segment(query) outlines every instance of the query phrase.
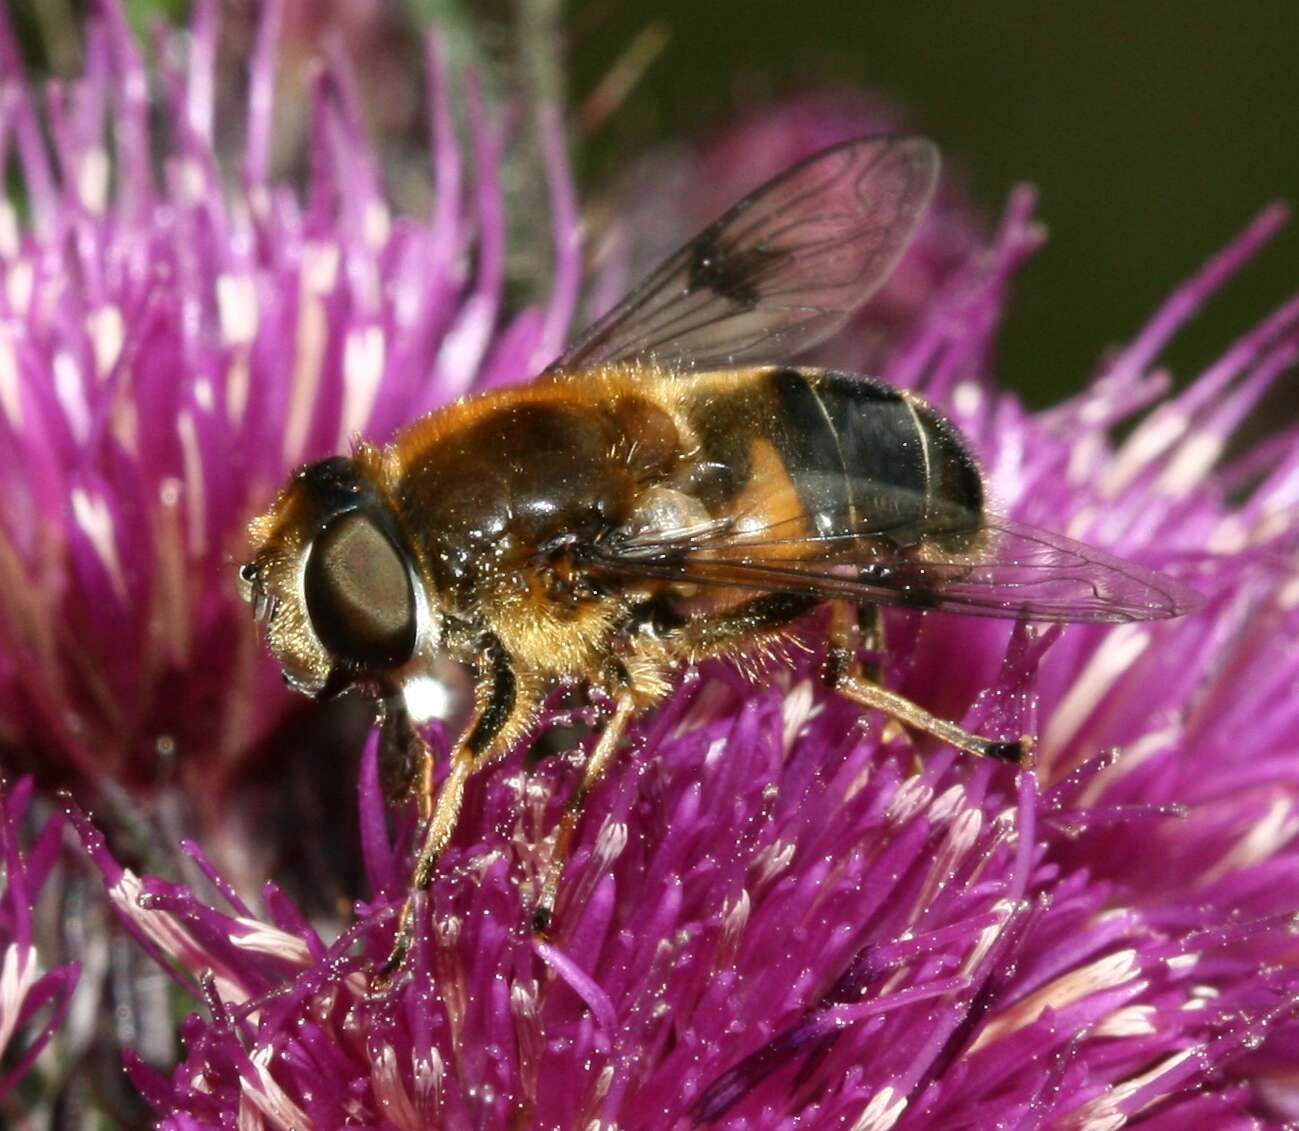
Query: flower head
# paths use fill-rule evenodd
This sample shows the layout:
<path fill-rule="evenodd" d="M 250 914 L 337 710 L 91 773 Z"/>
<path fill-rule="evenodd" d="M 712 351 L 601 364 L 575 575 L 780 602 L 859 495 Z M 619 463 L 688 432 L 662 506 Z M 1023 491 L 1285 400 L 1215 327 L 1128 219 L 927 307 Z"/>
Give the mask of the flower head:
<path fill-rule="evenodd" d="M 26 217 L 12 200 L 0 205 L 0 469 L 9 485 L 0 504 L 0 700 L 7 755 L 49 784 L 71 784 L 93 795 L 109 779 L 145 797 L 171 782 L 206 801 L 198 820 L 229 812 L 228 792 L 257 763 L 294 761 L 302 705 L 270 686 L 276 674 L 237 598 L 233 563 L 243 555 L 245 523 L 295 466 L 364 434 L 385 436 L 395 425 L 484 381 L 530 373 L 558 349 L 568 332 L 577 270 L 576 228 L 555 115 L 541 115 L 555 204 L 555 287 L 546 307 L 504 311 L 504 221 L 499 173 L 504 130 L 470 81 L 465 90 L 474 174 L 468 181 L 436 43 L 427 44 L 435 212 L 426 219 L 391 215 L 375 159 L 362 137 L 357 95 L 341 57 L 318 70 L 312 89 L 312 169 L 305 197 L 271 176 L 270 160 L 279 4 L 267 3 L 251 57 L 244 149 L 235 159 L 218 156 L 213 118 L 218 5 L 198 3 L 192 29 L 167 41 L 162 73 L 150 76 L 116 2 L 97 6 L 86 28 L 84 76 L 49 91 L 51 146 L 44 139 L 35 92 L 26 82 L 7 17 L 0 15 L 3 140 L 23 177 Z M 159 161 L 151 142 L 150 78 L 157 79 L 168 136 Z"/>
<path fill-rule="evenodd" d="M 32 798 L 32 782 L 27 778 L 11 790 L 0 789 L 0 850 L 3 861 L 3 880 L 0 889 L 0 1056 L 4 1056 L 4 1070 L 0 1074 L 0 1106 L 26 1076 L 64 1020 L 81 971 L 72 963 L 42 973 L 42 962 L 36 948 L 33 926 L 34 907 L 58 856 L 62 823 L 58 817 L 46 822 L 25 852 L 21 843 L 21 834 Z"/>
<path fill-rule="evenodd" d="M 1299 298 L 1281 306 L 1174 397 L 1157 359 L 1169 339 L 1283 221 L 1272 208 L 1175 295 L 1076 399 L 1038 416 L 995 387 L 990 355 L 1016 270 L 1040 240 L 1029 193 L 1015 195 L 993 243 L 937 272 L 879 353 L 881 377 L 930 397 L 971 437 L 1003 511 L 1192 579 L 1208 599 L 1196 617 L 1146 626 L 1050 628 L 914 614 L 890 617 L 887 682 L 980 733 L 1039 734 L 1037 771 L 1019 773 L 916 740 L 830 694 L 816 679 L 819 633 L 755 682 L 720 664 L 699 671 L 636 729 L 633 748 L 595 794 L 568 870 L 552 936 L 535 940 L 528 920 L 555 826 L 576 778 L 573 758 L 526 766 L 522 750 L 472 782 L 456 837 L 417 916 L 408 975 L 384 996 L 369 995 L 369 976 L 387 954 L 409 874 L 414 815 L 384 806 L 373 738 L 361 763 L 357 844 L 369 893 L 344 916 L 307 915 L 270 882 L 255 899 L 186 841 L 187 882 L 143 873 L 74 805 L 69 812 L 126 932 L 192 1000 L 178 1063 L 127 1053 L 129 1077 L 166 1127 L 917 1127 L 1244 1126 L 1294 1115 L 1299 887 L 1293 638 L 1299 445 L 1292 429 L 1239 458 L 1223 456 L 1233 429 L 1299 353 Z M 504 317 L 498 126 L 469 90 L 472 191 L 446 110 L 449 87 L 430 50 L 437 208 L 428 224 L 389 214 L 341 62 L 323 70 L 315 88 L 314 163 L 305 203 L 267 171 L 274 5 L 252 62 L 252 106 L 242 173 L 227 184 L 211 143 L 210 96 L 216 5 L 199 4 L 187 68 L 165 83 L 176 137 L 156 184 L 144 127 L 144 75 L 115 6 L 92 27 L 85 84 L 57 106 L 58 175 L 39 144 L 30 92 L 20 84 L 8 104 L 33 207 L 30 225 L 8 224 L 0 382 L 14 499 L 4 501 L 0 560 L 36 597 L 0 596 L 6 661 L 0 713 L 19 742 L 86 774 L 155 775 L 156 734 L 171 736 L 193 782 L 221 782 L 281 716 L 223 557 L 245 516 L 290 465 L 471 389 L 530 374 L 560 347 L 578 291 L 576 220 L 552 113 L 543 110 L 557 235 L 554 292 L 546 307 Z M 118 99 L 120 148 L 110 158 L 98 131 L 109 99 Z M 201 732 L 215 721 L 241 736 L 231 747 Z"/>
<path fill-rule="evenodd" d="M 362 849 L 375 898 L 357 906 L 354 925 L 330 944 L 268 888 L 260 916 L 228 892 L 211 904 L 180 885 L 130 876 L 95 848 L 118 908 L 141 938 L 179 967 L 212 1016 L 188 1022 L 186 1061 L 167 1076 L 133 1061 L 132 1076 L 172 1127 L 257 1116 L 273 1126 L 775 1126 L 792 1119 L 822 1127 L 1117 1127 L 1137 1117 L 1170 1127 L 1283 1116 L 1291 1102 L 1284 1066 L 1295 1039 L 1297 865 L 1291 707 L 1266 641 L 1289 638 L 1294 457 L 1288 454 L 1236 507 L 1226 504 L 1248 467 L 1211 473 L 1202 450 L 1292 360 L 1299 303 L 1282 307 L 1116 447 L 1109 430 L 1166 389 L 1151 366 L 1162 343 L 1281 221 L 1271 210 L 1179 293 L 1083 396 L 1037 418 L 988 384 L 984 357 L 1011 272 L 1036 239 L 1026 196 L 1018 196 L 992 253 L 957 280 L 891 374 L 943 402 L 985 452 L 997 492 L 1016 515 L 1055 519 L 1138 560 L 1192 572 L 1210 600 L 1198 618 L 1146 627 L 1058 630 L 909 616 L 894 622 L 888 660 L 901 685 L 981 730 L 1040 731 L 1039 772 L 1019 774 L 930 749 L 918 769 L 912 744 L 820 689 L 805 657 L 756 688 L 724 669 L 705 671 L 639 730 L 636 754 L 605 785 L 569 872 L 556 935 L 544 944 L 531 938 L 527 911 L 573 769 L 567 762 L 526 771 L 518 756 L 478 784 L 420 923 L 409 979 L 383 999 L 367 997 L 368 974 L 386 953 L 406 876 L 410 826 L 389 837 L 372 745 L 361 778 Z"/>

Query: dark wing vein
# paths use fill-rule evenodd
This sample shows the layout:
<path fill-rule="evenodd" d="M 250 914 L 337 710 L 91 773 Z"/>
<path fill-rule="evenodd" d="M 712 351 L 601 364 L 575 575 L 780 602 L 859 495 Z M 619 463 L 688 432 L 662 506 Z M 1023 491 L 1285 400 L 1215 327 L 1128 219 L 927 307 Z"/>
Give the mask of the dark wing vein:
<path fill-rule="evenodd" d="M 592 561 L 621 573 L 678 580 L 699 585 L 808 592 L 869 603 L 940 609 L 964 614 L 1041 621 L 1108 623 L 1162 619 L 1182 615 L 1202 605 L 1202 596 L 1175 579 L 1071 539 L 999 516 L 984 514 L 966 525 L 973 547 L 961 552 L 945 552 L 933 543 L 898 544 L 889 536 L 900 532 L 890 524 L 862 519 L 841 534 L 789 534 L 794 518 L 741 532 L 731 522 L 614 540 L 589 550 Z"/>
<path fill-rule="evenodd" d="M 668 259 L 623 302 L 590 327 L 547 371 L 569 371 L 611 362 L 638 361 L 695 370 L 785 360 L 829 337 L 887 279 L 911 239 L 932 195 L 940 160 L 933 144 L 921 138 L 857 139 L 821 152 L 755 191 Z"/>

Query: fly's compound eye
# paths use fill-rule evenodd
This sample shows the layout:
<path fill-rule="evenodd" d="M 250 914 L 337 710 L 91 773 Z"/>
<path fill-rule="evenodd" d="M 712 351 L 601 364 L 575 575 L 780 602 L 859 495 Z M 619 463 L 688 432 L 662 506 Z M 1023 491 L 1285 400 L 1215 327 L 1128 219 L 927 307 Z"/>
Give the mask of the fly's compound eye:
<path fill-rule="evenodd" d="M 364 667 L 392 667 L 405 662 L 413 653 L 416 634 L 415 600 L 409 571 L 397 546 L 366 514 L 354 511 L 333 520 L 315 540 L 305 568 L 304 585 L 307 610 L 313 628 L 322 645 L 335 656 Z"/>

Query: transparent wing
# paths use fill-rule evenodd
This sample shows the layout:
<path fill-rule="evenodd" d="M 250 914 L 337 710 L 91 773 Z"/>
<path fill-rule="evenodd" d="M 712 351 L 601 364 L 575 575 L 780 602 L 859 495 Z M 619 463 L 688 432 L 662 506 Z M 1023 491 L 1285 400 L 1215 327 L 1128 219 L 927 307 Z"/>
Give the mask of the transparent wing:
<path fill-rule="evenodd" d="M 932 513 L 919 534 L 914 511 L 893 499 L 883 520 L 866 517 L 877 510 L 854 508 L 841 514 L 815 516 L 834 533 L 808 533 L 804 515 L 754 529 L 745 518 L 729 518 L 689 529 L 634 535 L 589 550 L 594 561 L 620 573 L 665 578 L 701 585 L 802 592 L 875 604 L 944 610 L 969 615 L 1054 622 L 1111 623 L 1172 618 L 1200 608 L 1203 596 L 1172 578 L 1063 536 L 995 515 L 948 512 L 935 522 Z"/>
<path fill-rule="evenodd" d="M 820 152 L 774 179 L 737 204 L 653 272 L 629 297 L 589 328 L 548 370 L 578 369 L 608 362 L 636 360 L 689 369 L 728 367 L 744 363 L 783 361 L 829 337 L 889 276 L 907 246 L 933 194 L 939 166 L 938 150 L 923 138 L 857 139 Z"/>

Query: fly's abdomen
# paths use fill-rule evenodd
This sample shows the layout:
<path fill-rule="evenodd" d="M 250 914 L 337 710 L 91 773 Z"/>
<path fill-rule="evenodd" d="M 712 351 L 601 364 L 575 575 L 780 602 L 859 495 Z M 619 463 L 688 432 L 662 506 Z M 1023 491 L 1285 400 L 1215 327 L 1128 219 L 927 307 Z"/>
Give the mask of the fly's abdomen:
<path fill-rule="evenodd" d="M 903 548 L 927 542 L 955 552 L 967 547 L 977 535 L 983 507 L 983 488 L 976 462 L 956 429 L 927 405 L 875 380 L 825 371 L 788 368 L 770 371 L 769 382 L 777 420 L 773 435 L 792 482 L 806 508 L 810 527 L 821 537 L 879 536 Z"/>

